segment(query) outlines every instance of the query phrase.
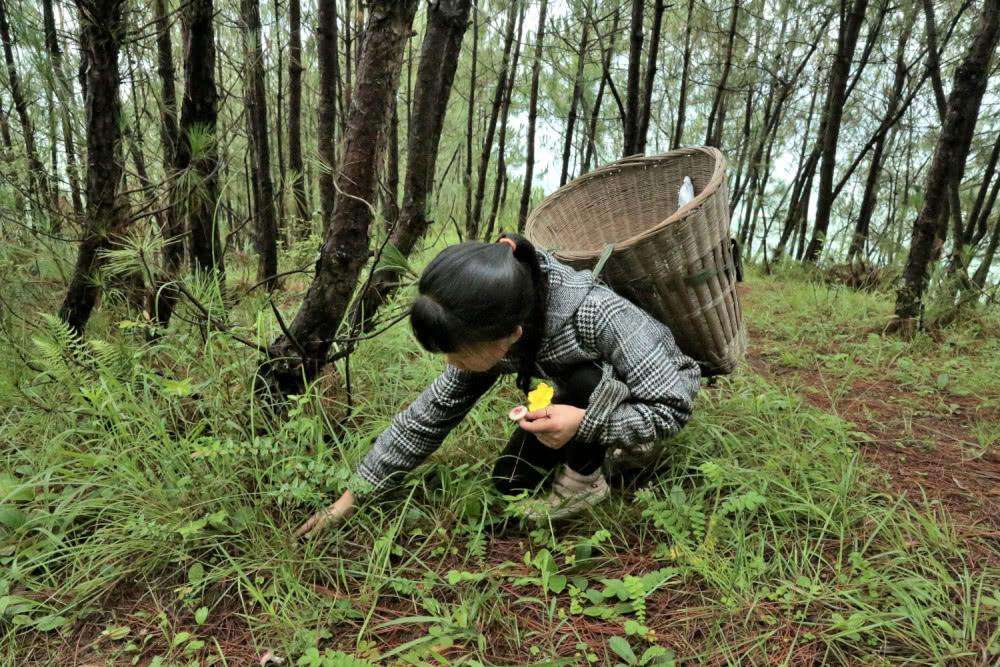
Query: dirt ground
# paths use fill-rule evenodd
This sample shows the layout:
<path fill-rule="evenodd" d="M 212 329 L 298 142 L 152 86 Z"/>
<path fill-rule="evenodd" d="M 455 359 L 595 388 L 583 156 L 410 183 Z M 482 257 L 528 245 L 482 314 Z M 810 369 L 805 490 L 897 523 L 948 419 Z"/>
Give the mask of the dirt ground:
<path fill-rule="evenodd" d="M 866 457 L 887 472 L 891 489 L 897 494 L 919 501 L 922 495 L 940 503 L 962 531 L 1000 539 L 1000 452 L 995 445 L 983 451 L 977 444 L 974 428 L 976 422 L 1000 420 L 1000 410 L 987 408 L 977 397 L 950 395 L 944 410 L 939 402 L 887 380 L 860 379 L 851 381 L 846 392 L 839 386 L 835 396 L 822 388 L 842 384 L 843 379 L 819 365 L 805 369 L 782 365 L 775 354 L 762 352 L 769 333 L 751 325 L 748 361 L 753 370 L 771 382 L 788 388 L 819 408 L 853 422 L 859 431 L 872 438 L 862 446 Z"/>

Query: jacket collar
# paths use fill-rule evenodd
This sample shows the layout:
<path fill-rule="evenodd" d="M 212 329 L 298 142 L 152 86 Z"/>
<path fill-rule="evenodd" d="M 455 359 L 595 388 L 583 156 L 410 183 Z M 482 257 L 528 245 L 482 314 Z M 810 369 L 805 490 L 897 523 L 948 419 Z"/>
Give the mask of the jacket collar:
<path fill-rule="evenodd" d="M 546 341 L 559 332 L 574 315 L 587 296 L 596 284 L 590 271 L 576 270 L 556 259 L 546 251 L 537 250 L 541 271 L 547 280 L 548 290 L 544 337 Z"/>

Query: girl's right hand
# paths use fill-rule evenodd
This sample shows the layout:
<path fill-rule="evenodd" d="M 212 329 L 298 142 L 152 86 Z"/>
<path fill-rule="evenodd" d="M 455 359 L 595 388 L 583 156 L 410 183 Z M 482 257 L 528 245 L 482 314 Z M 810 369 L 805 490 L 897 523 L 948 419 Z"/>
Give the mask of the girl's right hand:
<path fill-rule="evenodd" d="M 338 525 L 347 519 L 353 512 L 355 508 L 355 496 L 348 490 L 334 503 L 324 509 L 317 512 L 296 530 L 295 535 L 300 538 L 310 538 L 320 533 L 325 527 Z"/>

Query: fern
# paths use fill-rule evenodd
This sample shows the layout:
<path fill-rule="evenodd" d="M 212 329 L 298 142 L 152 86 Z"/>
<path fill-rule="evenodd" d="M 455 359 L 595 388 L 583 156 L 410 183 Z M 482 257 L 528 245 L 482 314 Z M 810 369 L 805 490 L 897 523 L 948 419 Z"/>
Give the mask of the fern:
<path fill-rule="evenodd" d="M 706 521 L 703 498 L 687 495 L 682 487 L 675 485 L 664 499 L 658 499 L 649 491 L 638 494 L 645 507 L 643 516 L 652 520 L 655 527 L 666 533 L 677 543 L 688 544 L 693 540 L 700 541 L 705 537 Z"/>
<path fill-rule="evenodd" d="M 43 312 L 41 316 L 45 326 L 43 334 L 32 339 L 39 355 L 34 360 L 37 365 L 42 367 L 45 372 L 59 379 L 65 379 L 71 375 L 73 367 L 78 364 L 85 356 L 85 349 L 82 341 L 76 333 L 61 318 Z"/>
<path fill-rule="evenodd" d="M 753 512 L 766 502 L 766 497 L 755 491 L 751 490 L 740 494 L 727 497 L 720 507 L 720 512 L 725 515 L 742 512 Z"/>

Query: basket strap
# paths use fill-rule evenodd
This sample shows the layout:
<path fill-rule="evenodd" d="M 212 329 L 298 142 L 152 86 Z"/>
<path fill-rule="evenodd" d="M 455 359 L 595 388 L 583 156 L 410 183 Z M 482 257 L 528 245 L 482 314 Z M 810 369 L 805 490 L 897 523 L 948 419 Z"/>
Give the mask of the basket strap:
<path fill-rule="evenodd" d="M 604 246 L 597 262 L 591 272 L 595 281 L 597 280 L 606 263 L 610 257 L 614 249 L 614 244 L 609 243 Z"/>
<path fill-rule="evenodd" d="M 722 274 L 728 274 L 731 266 L 735 274 L 735 282 L 743 282 L 743 275 L 742 258 L 738 241 L 732 238 L 730 244 L 732 265 L 726 263 L 720 266 L 709 268 L 685 276 L 681 279 L 687 286 L 694 286 L 702 284 L 706 282 L 715 276 Z"/>
<path fill-rule="evenodd" d="M 725 265 L 715 268 L 707 269 L 686 276 L 682 279 L 687 285 L 692 286 L 702 284 L 717 275 L 728 272 L 730 266 Z M 731 253 L 732 265 L 735 271 L 735 282 L 743 282 L 743 276 L 742 257 L 740 245 L 736 239 L 731 239 Z M 601 253 L 594 267 L 591 271 L 593 277 L 596 282 L 614 250 L 614 244 L 609 243 L 604 245 Z"/>

